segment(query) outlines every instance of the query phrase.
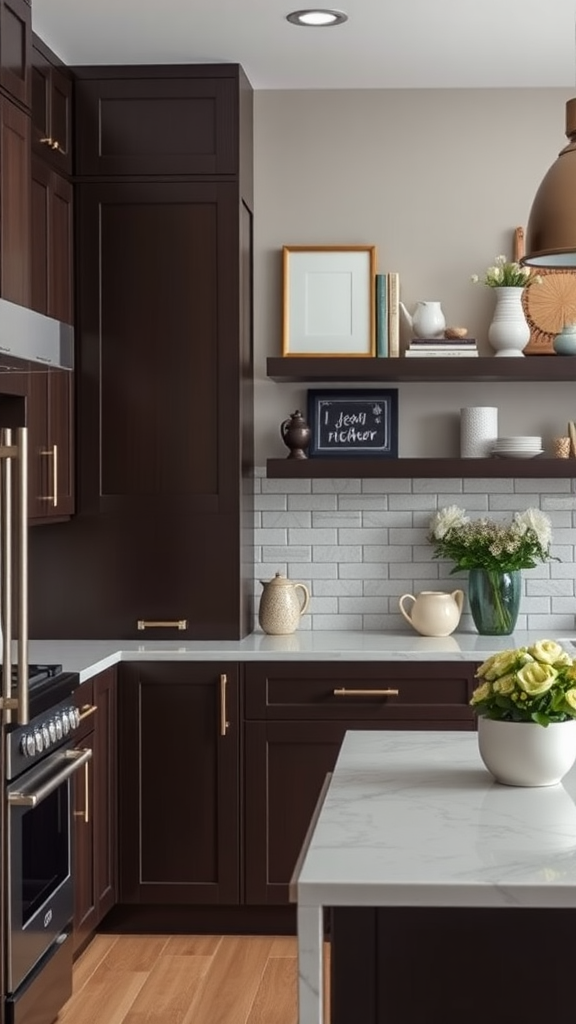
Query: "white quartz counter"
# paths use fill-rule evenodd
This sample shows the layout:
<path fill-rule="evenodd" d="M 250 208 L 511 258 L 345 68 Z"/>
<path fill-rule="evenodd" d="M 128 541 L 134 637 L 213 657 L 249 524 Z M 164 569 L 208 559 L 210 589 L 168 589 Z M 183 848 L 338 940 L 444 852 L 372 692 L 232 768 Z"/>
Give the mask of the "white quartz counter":
<path fill-rule="evenodd" d="M 576 908 L 576 766 L 558 786 L 536 789 L 509 787 L 495 783 L 479 757 L 476 733 L 426 732 L 353 732 L 347 733 L 302 864 L 297 873 L 299 982 L 299 1024 L 323 1024 L 323 908 L 343 906 L 451 907 L 466 908 L 524 908 Z"/>
<path fill-rule="evenodd" d="M 298 902 L 328 905 L 472 906 L 576 906 L 576 766 L 559 786 L 541 788 L 516 788 L 497 784 L 481 762 L 476 732 L 347 732 L 298 880 Z"/>
<path fill-rule="evenodd" d="M 445 660 L 480 661 L 496 651 L 525 645 L 544 638 L 567 641 L 565 635 L 554 631 L 519 632 L 507 637 L 487 637 L 472 633 L 457 633 L 445 638 L 422 637 L 412 631 L 404 633 L 302 631 L 286 636 L 271 636 L 257 631 L 240 641 L 198 641 L 44 640 L 30 640 L 29 661 L 33 663 L 61 663 L 66 670 L 80 672 L 81 682 L 121 661 L 153 660 L 186 661 L 280 661 L 297 660 L 324 661 L 339 660 L 362 661 L 416 661 Z M 572 654 L 572 646 L 566 643 L 567 648 Z"/>

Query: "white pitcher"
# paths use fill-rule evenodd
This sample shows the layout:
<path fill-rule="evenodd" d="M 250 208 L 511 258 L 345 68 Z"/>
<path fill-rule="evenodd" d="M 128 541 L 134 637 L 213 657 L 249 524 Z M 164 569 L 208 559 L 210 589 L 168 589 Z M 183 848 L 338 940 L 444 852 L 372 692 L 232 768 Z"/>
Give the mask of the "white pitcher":
<path fill-rule="evenodd" d="M 439 637 L 448 636 L 455 630 L 459 623 L 463 606 L 464 594 L 462 590 L 456 590 L 451 593 L 436 591 L 423 591 L 416 596 L 405 594 L 399 599 L 400 610 L 405 619 L 422 635 Z M 412 604 L 410 612 L 404 607 L 405 600 L 410 600 Z"/>
<path fill-rule="evenodd" d="M 430 338 L 443 337 L 446 326 L 446 321 L 439 301 L 417 301 L 414 312 L 411 316 L 403 302 L 398 303 L 414 337 L 419 338 Z"/>

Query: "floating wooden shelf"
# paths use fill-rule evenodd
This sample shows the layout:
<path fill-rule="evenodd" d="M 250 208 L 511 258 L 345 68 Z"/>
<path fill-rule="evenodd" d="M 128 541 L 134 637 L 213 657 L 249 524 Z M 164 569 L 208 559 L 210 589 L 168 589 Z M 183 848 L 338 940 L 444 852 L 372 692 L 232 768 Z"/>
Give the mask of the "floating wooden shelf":
<path fill-rule="evenodd" d="M 576 380 L 576 357 L 567 356 L 546 355 L 518 358 L 492 357 L 410 359 L 406 358 L 286 357 L 268 357 L 267 362 L 267 376 L 277 382 L 376 383 L 393 383 L 508 382 L 548 382 Z"/>
<path fill-rule="evenodd" d="M 287 459 L 267 459 L 267 477 L 288 479 L 339 478 L 453 478 L 458 477 L 481 478 L 570 478 L 576 475 L 576 459 L 560 459 L 537 457 L 533 459 L 501 459 L 497 458 L 481 459 L 401 458 L 395 459 L 363 458 L 312 458 L 303 460 Z"/>

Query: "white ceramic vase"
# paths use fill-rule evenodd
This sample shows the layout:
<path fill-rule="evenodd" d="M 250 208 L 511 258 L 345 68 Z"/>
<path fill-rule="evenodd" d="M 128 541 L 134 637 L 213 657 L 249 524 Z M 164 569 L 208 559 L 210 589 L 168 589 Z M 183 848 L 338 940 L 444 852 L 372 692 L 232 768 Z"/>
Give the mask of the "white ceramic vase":
<path fill-rule="evenodd" d="M 514 357 L 523 356 L 523 351 L 530 338 L 530 329 L 525 316 L 521 301 L 523 287 L 505 286 L 493 289 L 496 301 L 493 317 L 488 333 L 488 339 L 497 356 L 510 356 Z"/>
<path fill-rule="evenodd" d="M 511 786 L 532 787 L 552 786 L 558 784 L 576 761 L 576 720 L 551 724 L 545 727 L 529 722 L 508 722 L 478 717 L 478 739 L 480 755 L 486 767 L 498 782 Z"/>

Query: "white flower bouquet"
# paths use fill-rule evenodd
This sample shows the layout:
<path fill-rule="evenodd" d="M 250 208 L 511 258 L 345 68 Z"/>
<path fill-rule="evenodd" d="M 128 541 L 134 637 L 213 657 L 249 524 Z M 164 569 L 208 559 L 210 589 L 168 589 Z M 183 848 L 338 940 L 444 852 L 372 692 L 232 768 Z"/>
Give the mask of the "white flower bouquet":
<path fill-rule="evenodd" d="M 479 568 L 490 571 L 507 572 L 525 568 L 534 568 L 537 562 L 555 558 L 550 553 L 552 534 L 550 519 L 537 508 L 528 508 L 525 512 L 515 514 L 510 523 L 495 521 L 483 517 L 473 522 L 459 506 L 450 506 L 440 510 L 431 517 L 428 541 L 435 545 L 434 558 L 450 558 L 456 563 L 450 574 L 463 570 Z"/>
<path fill-rule="evenodd" d="M 476 283 L 483 283 L 492 288 L 503 287 L 518 287 L 522 288 L 542 283 L 542 277 L 533 273 L 531 267 L 526 267 L 514 261 L 508 261 L 504 255 L 500 255 L 495 258 L 495 264 L 487 268 L 484 277 L 480 278 L 477 274 L 471 275 L 471 282 Z"/>

